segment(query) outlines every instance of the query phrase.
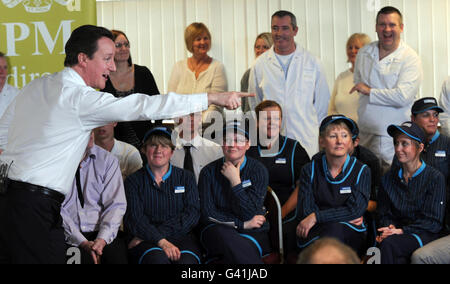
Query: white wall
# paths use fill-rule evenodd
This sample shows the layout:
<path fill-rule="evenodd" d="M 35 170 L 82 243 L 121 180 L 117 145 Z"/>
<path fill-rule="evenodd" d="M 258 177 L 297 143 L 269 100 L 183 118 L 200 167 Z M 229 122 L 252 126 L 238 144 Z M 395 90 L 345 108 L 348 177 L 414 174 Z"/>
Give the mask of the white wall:
<path fill-rule="evenodd" d="M 130 39 L 132 56 L 135 63 L 148 66 L 154 75 L 161 92 L 166 92 L 171 69 L 175 62 L 189 56 L 184 44 L 184 27 L 195 21 L 205 23 L 211 30 L 213 45 L 209 55 L 225 63 L 230 90 L 239 90 L 241 76 L 254 60 L 253 45 L 255 37 L 262 32 L 270 31 L 270 16 L 279 9 L 290 10 L 296 15 L 299 27 L 299 32 L 296 41 L 321 59 L 325 68 L 330 88 L 338 74 L 347 68 L 345 49 L 346 40 L 353 32 L 364 32 L 376 41 L 375 24 L 376 13 L 382 6 L 391 5 L 397 7 L 404 14 L 405 30 L 403 39 L 417 51 L 422 59 L 424 71 L 424 80 L 420 96 L 438 96 L 443 81 L 450 73 L 450 0 L 269 0 L 118 0 L 97 2 L 98 25 L 123 30 Z"/>

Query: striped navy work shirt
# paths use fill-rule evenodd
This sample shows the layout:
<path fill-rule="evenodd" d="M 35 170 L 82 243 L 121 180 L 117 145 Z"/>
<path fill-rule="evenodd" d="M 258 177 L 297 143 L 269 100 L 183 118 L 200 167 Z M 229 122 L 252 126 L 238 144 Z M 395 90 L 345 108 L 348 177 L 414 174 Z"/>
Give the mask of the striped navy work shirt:
<path fill-rule="evenodd" d="M 407 184 L 403 177 L 403 171 L 401 167 L 394 166 L 383 176 L 378 198 L 378 208 L 379 222 L 378 227 L 386 227 L 392 224 L 398 228 L 402 228 L 404 233 L 409 234 L 426 232 L 437 233 L 441 230 L 444 216 L 445 201 L 445 180 L 443 175 L 435 169 L 422 161 L 422 166 L 416 172 Z"/>
<path fill-rule="evenodd" d="M 126 229 L 134 236 L 146 241 L 156 243 L 161 239 L 169 237 L 179 239 L 190 233 L 198 222 L 200 215 L 200 205 L 198 191 L 194 174 L 171 165 L 166 175 L 164 176 L 160 186 L 158 186 L 148 165 L 129 176 L 125 182 L 125 189 L 128 205 L 127 211 L 124 218 L 124 224 Z"/>
<path fill-rule="evenodd" d="M 249 157 L 245 157 L 244 161 L 241 165 L 240 170 L 241 183 L 233 188 L 229 181 L 221 172 L 224 161 L 222 157 L 203 168 L 200 174 L 198 187 L 200 196 L 202 221 L 203 225 L 211 224 L 210 217 L 222 222 L 233 222 L 239 231 L 243 230 L 244 222 L 250 220 L 256 215 L 265 215 L 265 211 L 263 207 L 268 185 L 268 172 L 264 165 L 257 161 Z M 268 231 L 269 226 L 267 221 L 261 228 L 253 229 L 254 232 Z"/>

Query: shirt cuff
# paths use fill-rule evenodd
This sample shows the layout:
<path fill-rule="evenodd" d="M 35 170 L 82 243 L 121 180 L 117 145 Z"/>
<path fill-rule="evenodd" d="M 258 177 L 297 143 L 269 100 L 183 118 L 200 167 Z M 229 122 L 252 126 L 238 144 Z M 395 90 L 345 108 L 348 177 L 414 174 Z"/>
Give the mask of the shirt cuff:
<path fill-rule="evenodd" d="M 79 247 L 82 242 L 87 241 L 87 240 L 83 235 L 81 232 L 75 232 L 74 234 L 70 235 L 66 242 L 70 245 L 73 246 Z"/>
<path fill-rule="evenodd" d="M 112 231 L 108 230 L 100 230 L 96 238 L 98 239 L 102 239 L 106 241 L 107 245 L 111 244 L 113 242 L 117 235 L 117 230 L 114 234 Z"/>

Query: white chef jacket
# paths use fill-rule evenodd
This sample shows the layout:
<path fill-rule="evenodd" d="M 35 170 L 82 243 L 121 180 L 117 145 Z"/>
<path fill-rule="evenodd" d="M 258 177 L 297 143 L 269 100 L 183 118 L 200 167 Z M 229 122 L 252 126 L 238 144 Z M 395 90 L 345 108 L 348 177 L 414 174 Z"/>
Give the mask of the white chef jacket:
<path fill-rule="evenodd" d="M 379 53 L 378 40 L 363 47 L 358 53 L 355 65 L 354 80 L 355 84 L 362 82 L 371 88 L 370 96 L 360 95 L 358 114 L 358 124 L 360 129 L 367 133 L 382 136 L 388 136 L 387 127 L 391 124 L 399 124 L 410 120 L 411 108 L 414 101 L 418 93 L 423 77 L 423 73 L 420 59 L 415 51 L 402 41 L 396 51 L 379 61 Z"/>
<path fill-rule="evenodd" d="M 9 174 L 10 179 L 26 182 L 46 187 L 57 191 L 66 194 L 70 191 L 77 167 L 84 154 L 92 129 L 116 121 L 157 120 L 183 116 L 193 112 L 197 112 L 207 109 L 208 103 L 207 94 L 185 96 L 172 93 L 162 96 L 149 96 L 141 94 L 137 94 L 121 98 L 116 98 L 111 94 L 99 92 L 88 86 L 77 72 L 71 68 L 65 68 L 63 71 L 35 80 L 23 88 L 16 100 L 14 116 L 9 128 L 8 143 L 4 152 L 0 157 L 0 161 L 9 163 L 13 161 Z M 0 118 L 0 125 L 5 122 Z"/>
<path fill-rule="evenodd" d="M 324 72 L 318 59 L 297 44 L 296 50 L 288 68 L 287 77 L 275 54 L 273 47 L 257 58 L 250 72 L 249 85 L 248 93 L 256 93 L 256 98 L 249 98 L 250 107 L 253 111 L 257 104 L 264 100 L 273 100 L 281 105 L 283 112 L 283 123 L 282 134 L 288 137 L 299 141 L 311 157 L 319 151 L 318 143 L 319 127 L 322 120 L 327 116 L 328 106 L 330 95 L 329 89 Z"/>
<path fill-rule="evenodd" d="M 450 78 L 449 76 L 443 84 L 442 89 L 439 100 L 439 106 L 445 111 L 438 116 L 440 116 L 440 120 L 442 131 L 441 131 L 444 135 L 449 136 L 450 134 Z"/>

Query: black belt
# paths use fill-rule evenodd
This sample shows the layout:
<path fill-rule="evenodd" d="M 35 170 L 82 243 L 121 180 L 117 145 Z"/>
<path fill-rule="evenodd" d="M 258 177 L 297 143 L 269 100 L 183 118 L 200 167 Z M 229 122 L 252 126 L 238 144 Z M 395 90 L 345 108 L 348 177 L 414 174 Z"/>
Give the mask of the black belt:
<path fill-rule="evenodd" d="M 23 190 L 24 190 L 35 193 L 38 193 L 46 197 L 48 197 L 62 204 L 65 199 L 65 196 L 61 193 L 51 189 L 44 187 L 24 182 L 12 180 L 9 179 L 8 187 L 16 189 Z"/>

